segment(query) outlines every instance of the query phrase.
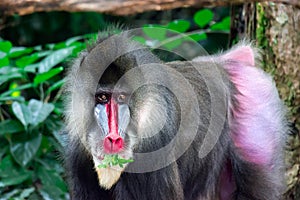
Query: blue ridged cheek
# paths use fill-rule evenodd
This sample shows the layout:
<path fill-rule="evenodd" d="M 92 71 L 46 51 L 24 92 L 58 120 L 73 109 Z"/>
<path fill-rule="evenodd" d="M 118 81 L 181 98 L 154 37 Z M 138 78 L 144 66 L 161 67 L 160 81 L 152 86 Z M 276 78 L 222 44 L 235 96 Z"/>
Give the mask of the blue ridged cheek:
<path fill-rule="evenodd" d="M 97 104 L 94 110 L 95 117 L 97 121 L 97 123 L 101 129 L 102 133 L 105 135 L 107 135 L 109 131 L 108 122 L 108 118 L 106 110 L 106 106 L 102 104 Z"/>
<path fill-rule="evenodd" d="M 130 113 L 129 106 L 126 104 L 119 104 L 118 109 L 118 131 L 121 137 L 123 138 L 125 137 L 125 133 L 128 125 L 130 121 Z"/>

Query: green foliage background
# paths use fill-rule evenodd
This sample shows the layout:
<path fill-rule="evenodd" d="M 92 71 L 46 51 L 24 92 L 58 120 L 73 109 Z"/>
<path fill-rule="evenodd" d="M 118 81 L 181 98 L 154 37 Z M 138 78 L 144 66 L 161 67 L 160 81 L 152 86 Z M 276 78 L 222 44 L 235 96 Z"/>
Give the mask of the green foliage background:
<path fill-rule="evenodd" d="M 119 18 L 92 13 L 36 13 L 30 16 L 20 17 L 16 16 L 9 20 L 8 24 L 13 22 L 19 24 L 14 28 L 6 28 L 1 32 L 0 47 L 0 185 L 0 200 L 39 199 L 52 200 L 69 199 L 62 159 L 60 156 L 63 151 L 63 139 L 60 133 L 63 129 L 63 120 L 62 87 L 65 82 L 64 75 L 69 62 L 74 57 L 82 50 L 86 48 L 87 41 L 94 39 L 97 35 L 97 30 L 104 30 L 108 23 L 119 21 L 128 25 L 135 24 L 144 27 L 144 36 L 133 38 L 148 46 L 164 41 L 172 35 L 172 31 L 155 31 L 155 27 L 160 27 L 182 33 L 187 33 L 190 37 L 180 38 L 166 44 L 165 47 L 170 50 L 181 47 L 184 43 L 194 40 L 201 43 L 210 53 L 227 45 L 230 26 L 229 13 L 227 7 L 220 10 L 176 10 L 168 13 L 172 16 L 167 18 L 161 13 L 148 13 L 126 18 Z M 165 20 L 157 20 L 155 24 L 146 21 L 154 16 Z"/>

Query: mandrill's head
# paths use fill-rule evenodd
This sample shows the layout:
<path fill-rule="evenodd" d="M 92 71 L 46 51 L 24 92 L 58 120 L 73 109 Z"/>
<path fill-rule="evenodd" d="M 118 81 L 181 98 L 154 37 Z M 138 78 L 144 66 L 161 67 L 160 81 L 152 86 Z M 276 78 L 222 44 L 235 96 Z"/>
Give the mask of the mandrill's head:
<path fill-rule="evenodd" d="M 74 64 L 69 74 L 67 89 L 71 94 L 71 98 L 68 103 L 69 108 L 67 114 L 68 127 L 73 138 L 80 138 L 79 140 L 91 156 L 98 175 L 100 185 L 104 188 L 109 189 L 117 182 L 125 168 L 129 163 L 133 161 L 133 153 L 141 143 L 138 144 L 138 138 L 142 137 L 139 133 L 146 133 L 151 131 L 146 124 L 150 120 L 159 121 L 157 117 L 163 109 L 163 104 L 159 103 L 155 104 L 158 95 L 148 95 L 154 91 L 146 86 L 136 86 L 144 82 L 142 72 L 137 68 L 144 64 L 161 62 L 150 51 L 143 49 L 139 46 L 125 38 L 116 36 L 99 42 L 93 47 L 82 53 Z M 133 69 L 138 69 L 128 77 L 124 75 Z M 151 110 L 151 116 L 150 112 L 142 113 L 146 110 Z M 117 46 L 117 49 L 109 49 Z"/>

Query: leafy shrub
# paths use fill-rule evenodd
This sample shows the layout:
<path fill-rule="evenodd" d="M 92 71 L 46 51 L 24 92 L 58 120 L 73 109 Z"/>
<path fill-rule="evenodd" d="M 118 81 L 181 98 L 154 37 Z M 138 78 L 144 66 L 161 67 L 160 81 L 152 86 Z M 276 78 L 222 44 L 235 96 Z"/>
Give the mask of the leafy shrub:
<path fill-rule="evenodd" d="M 63 76 L 64 68 L 62 65 L 71 57 L 75 55 L 80 51 L 85 48 L 85 43 L 81 41 L 92 36 L 88 35 L 86 36 L 70 38 L 64 42 L 29 48 L 23 47 L 13 47 L 9 41 L 0 41 L 0 143 L 1 147 L 0 152 L 0 199 L 22 199 L 26 198 L 33 199 L 65 199 L 68 197 L 67 188 L 62 175 L 64 171 L 58 156 L 62 146 L 59 132 L 63 126 L 62 119 L 62 102 L 60 97 L 62 93 L 61 87 L 65 82 Z"/>

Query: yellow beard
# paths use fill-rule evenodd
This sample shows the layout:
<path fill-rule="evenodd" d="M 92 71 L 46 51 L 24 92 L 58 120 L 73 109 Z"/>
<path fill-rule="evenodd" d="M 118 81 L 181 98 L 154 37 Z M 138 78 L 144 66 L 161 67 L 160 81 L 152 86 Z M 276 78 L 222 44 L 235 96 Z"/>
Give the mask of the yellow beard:
<path fill-rule="evenodd" d="M 104 168 L 100 168 L 96 167 L 96 171 L 97 173 L 100 186 L 106 189 L 110 189 L 119 179 L 124 168 L 123 169 L 119 168 L 120 169 Z"/>

